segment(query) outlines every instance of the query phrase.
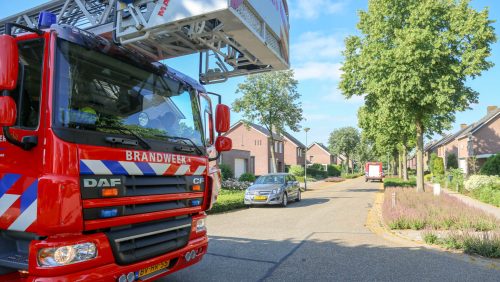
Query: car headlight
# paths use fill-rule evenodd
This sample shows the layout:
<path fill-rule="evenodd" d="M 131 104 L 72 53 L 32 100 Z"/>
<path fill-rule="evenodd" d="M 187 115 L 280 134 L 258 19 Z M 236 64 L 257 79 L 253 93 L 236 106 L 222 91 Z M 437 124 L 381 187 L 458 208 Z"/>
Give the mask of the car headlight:
<path fill-rule="evenodd" d="M 38 262 L 40 266 L 45 267 L 49 267 L 62 266 L 66 265 L 85 261 L 90 260 L 96 258 L 97 254 L 97 249 L 94 243 L 84 243 L 80 244 L 65 246 L 54 248 L 45 248 L 41 249 L 38 253 Z"/>
<path fill-rule="evenodd" d="M 248 190 L 246 190 L 245 195 L 251 195 L 252 193 Z"/>

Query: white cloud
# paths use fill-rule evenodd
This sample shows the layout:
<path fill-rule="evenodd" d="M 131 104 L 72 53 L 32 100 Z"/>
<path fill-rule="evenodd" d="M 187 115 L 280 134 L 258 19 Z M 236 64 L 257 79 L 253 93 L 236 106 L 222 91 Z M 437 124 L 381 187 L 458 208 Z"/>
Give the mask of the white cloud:
<path fill-rule="evenodd" d="M 316 19 L 322 14 L 326 15 L 330 15 L 342 12 L 346 4 L 345 1 L 319 0 L 296 0 L 292 2 L 291 16 L 298 19 L 310 19 L 308 20 Z"/>
<path fill-rule="evenodd" d="M 307 63 L 300 64 L 294 68 L 295 74 L 296 79 L 301 80 L 306 80 L 311 79 L 322 80 L 339 81 L 342 72 L 340 69 L 342 64 L 338 63 L 324 62 L 305 62 Z"/>
<path fill-rule="evenodd" d="M 304 61 L 309 60 L 312 56 L 316 60 L 321 59 L 336 60 L 340 59 L 342 50 L 344 49 L 343 36 L 337 34 L 331 35 L 327 35 L 317 32 L 306 32 L 301 34 L 296 43 L 291 45 L 291 53 L 294 60 L 299 61 Z"/>

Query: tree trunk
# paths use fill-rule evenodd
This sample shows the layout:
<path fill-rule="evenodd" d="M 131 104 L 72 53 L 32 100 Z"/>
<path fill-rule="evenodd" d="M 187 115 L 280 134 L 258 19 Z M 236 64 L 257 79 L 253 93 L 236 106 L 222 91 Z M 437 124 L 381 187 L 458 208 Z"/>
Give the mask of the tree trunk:
<path fill-rule="evenodd" d="M 407 148 L 405 147 L 403 147 L 403 154 L 402 152 L 403 158 L 403 168 L 402 166 L 403 171 L 402 173 L 403 175 L 403 179 L 404 181 L 408 181 L 408 176 L 407 155 Z"/>
<path fill-rule="evenodd" d="M 275 142 L 273 135 L 272 126 L 270 126 L 270 130 L 271 150 L 271 163 L 272 161 L 271 168 L 271 173 L 275 173 L 277 172 L 276 165 L 275 148 Z"/>
<path fill-rule="evenodd" d="M 402 150 L 399 150 L 398 159 L 398 177 L 401 179 L 403 177 L 402 174 L 402 163 L 403 159 L 402 156 Z"/>
<path fill-rule="evenodd" d="M 417 188 L 417 192 L 423 192 L 424 190 L 424 177 L 423 172 L 424 174 L 423 154 L 424 142 L 423 143 L 424 133 L 424 127 L 422 123 L 421 119 L 417 119 L 416 123 L 417 141 L 416 155 L 417 159 L 417 173 L 416 180 Z"/>
<path fill-rule="evenodd" d="M 392 168 L 393 166 L 393 173 L 391 174 L 396 175 L 398 174 L 398 167 L 397 162 L 398 156 L 398 152 L 394 152 L 393 155 L 392 164 L 393 162 Z"/>
<path fill-rule="evenodd" d="M 346 164 L 347 174 L 349 174 L 349 157 L 350 156 L 346 155 Z"/>

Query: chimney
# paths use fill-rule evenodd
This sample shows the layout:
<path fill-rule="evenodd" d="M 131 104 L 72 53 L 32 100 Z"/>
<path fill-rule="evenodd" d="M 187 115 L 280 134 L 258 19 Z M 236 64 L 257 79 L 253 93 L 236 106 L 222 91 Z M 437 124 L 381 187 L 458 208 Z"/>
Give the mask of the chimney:
<path fill-rule="evenodd" d="M 465 124 L 461 124 L 460 127 L 462 129 L 464 129 L 469 125 Z"/>
<path fill-rule="evenodd" d="M 495 106 L 488 106 L 487 108 L 487 112 L 488 114 L 493 112 L 494 111 L 499 107 Z"/>

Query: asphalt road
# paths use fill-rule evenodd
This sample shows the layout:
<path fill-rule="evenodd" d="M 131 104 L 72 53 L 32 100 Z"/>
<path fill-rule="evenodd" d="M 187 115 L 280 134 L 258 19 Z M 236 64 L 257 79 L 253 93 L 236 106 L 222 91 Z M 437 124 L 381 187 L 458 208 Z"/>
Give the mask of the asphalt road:
<path fill-rule="evenodd" d="M 500 281 L 500 271 L 455 254 L 421 248 L 413 244 L 388 240 L 370 232 L 365 226 L 367 214 L 370 209 L 380 183 L 367 183 L 361 178 L 314 189 L 304 193 L 302 202 L 290 204 L 287 208 L 271 207 L 253 208 L 209 217 L 208 224 L 210 240 L 208 253 L 200 263 L 192 267 L 170 275 L 161 281 Z"/>

